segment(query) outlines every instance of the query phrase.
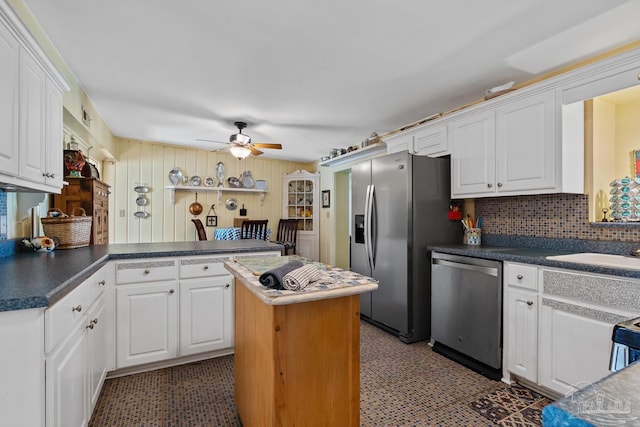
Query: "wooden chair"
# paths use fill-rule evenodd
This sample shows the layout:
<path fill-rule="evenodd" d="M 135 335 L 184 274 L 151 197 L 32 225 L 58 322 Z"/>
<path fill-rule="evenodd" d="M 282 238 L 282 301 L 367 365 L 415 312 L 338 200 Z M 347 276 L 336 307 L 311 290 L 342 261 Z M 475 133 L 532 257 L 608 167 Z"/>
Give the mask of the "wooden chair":
<path fill-rule="evenodd" d="M 245 220 L 242 224 L 240 234 L 240 239 L 252 239 L 267 240 L 267 226 L 268 220 Z"/>
<path fill-rule="evenodd" d="M 284 246 L 284 255 L 296 254 L 296 243 L 297 239 L 298 219 L 280 219 L 278 226 L 276 239 L 276 243 L 280 244 Z"/>
<path fill-rule="evenodd" d="M 200 219 L 191 219 L 191 220 L 194 224 L 195 225 L 198 236 L 199 241 L 207 240 L 207 236 L 206 231 Z"/>

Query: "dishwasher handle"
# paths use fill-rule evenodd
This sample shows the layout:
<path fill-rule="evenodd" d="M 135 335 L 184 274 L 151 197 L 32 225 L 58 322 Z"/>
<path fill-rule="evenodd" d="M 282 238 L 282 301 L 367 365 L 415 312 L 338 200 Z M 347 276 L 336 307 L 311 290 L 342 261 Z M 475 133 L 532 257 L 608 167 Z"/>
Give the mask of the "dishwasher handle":
<path fill-rule="evenodd" d="M 433 265 L 440 265 L 448 267 L 462 269 L 498 277 L 498 268 L 492 267 L 488 267 L 479 265 L 463 263 L 441 259 L 435 259 L 431 260 Z"/>

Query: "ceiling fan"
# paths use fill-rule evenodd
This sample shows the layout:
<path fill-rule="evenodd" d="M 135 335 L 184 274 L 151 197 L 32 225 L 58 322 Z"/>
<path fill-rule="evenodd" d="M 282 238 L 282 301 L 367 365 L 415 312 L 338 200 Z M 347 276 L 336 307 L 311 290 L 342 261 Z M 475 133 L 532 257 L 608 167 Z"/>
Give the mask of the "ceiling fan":
<path fill-rule="evenodd" d="M 257 148 L 276 149 L 282 149 L 281 144 L 265 143 L 252 143 L 250 136 L 242 133 L 242 130 L 247 127 L 246 123 L 241 121 L 237 121 L 233 123 L 238 129 L 238 133 L 230 135 L 229 142 L 225 142 L 205 139 L 197 139 L 198 141 L 202 141 L 226 144 L 230 146 L 229 149 L 232 155 L 239 159 L 243 159 L 252 153 L 255 157 L 264 153 Z"/>

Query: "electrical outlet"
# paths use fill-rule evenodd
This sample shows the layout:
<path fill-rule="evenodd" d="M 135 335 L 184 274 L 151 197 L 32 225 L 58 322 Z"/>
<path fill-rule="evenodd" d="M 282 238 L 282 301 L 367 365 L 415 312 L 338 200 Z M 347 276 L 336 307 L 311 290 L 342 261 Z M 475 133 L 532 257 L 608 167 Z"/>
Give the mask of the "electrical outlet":
<path fill-rule="evenodd" d="M 122 219 L 122 217 L 126 217 L 126 211 L 123 209 L 122 208 L 119 212 L 119 215 Z"/>
<path fill-rule="evenodd" d="M 0 234 L 5 235 L 7 234 L 7 216 L 4 216 L 0 217 Z"/>

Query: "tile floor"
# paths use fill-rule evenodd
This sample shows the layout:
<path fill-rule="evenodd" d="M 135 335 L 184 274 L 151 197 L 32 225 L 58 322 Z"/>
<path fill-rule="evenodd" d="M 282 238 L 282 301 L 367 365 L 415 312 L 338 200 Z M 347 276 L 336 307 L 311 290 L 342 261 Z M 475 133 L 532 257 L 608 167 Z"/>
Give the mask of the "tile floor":
<path fill-rule="evenodd" d="M 488 379 L 436 353 L 425 342 L 407 345 L 380 329 L 363 322 L 361 326 L 361 427 L 386 426 L 516 426 L 523 427 L 540 426 L 540 410 L 549 400 L 531 391 L 518 386 L 511 387 L 503 383 Z M 243 426 L 235 410 L 233 395 L 233 356 L 226 356 L 201 362 L 107 380 L 90 422 L 90 427 L 115 426 Z"/>

